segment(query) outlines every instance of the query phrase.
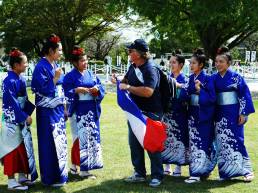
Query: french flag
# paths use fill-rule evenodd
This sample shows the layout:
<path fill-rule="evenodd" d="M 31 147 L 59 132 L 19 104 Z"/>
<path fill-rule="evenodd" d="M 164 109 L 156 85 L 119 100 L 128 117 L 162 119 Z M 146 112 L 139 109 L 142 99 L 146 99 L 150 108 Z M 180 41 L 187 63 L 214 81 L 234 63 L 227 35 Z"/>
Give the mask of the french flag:
<path fill-rule="evenodd" d="M 120 90 L 118 86 L 117 89 L 117 98 L 118 104 L 124 111 L 134 134 L 143 148 L 152 153 L 157 152 L 162 152 L 164 149 L 164 144 L 166 140 L 166 125 L 160 121 L 155 121 L 149 118 L 142 114 L 142 113 L 135 103 L 134 103 L 130 97 L 128 92 L 123 90 Z"/>

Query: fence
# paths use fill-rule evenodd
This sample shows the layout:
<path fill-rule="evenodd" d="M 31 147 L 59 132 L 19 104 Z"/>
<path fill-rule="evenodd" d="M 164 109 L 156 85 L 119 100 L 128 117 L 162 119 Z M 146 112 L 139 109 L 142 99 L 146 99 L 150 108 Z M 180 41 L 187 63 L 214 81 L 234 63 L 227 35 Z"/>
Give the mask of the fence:
<path fill-rule="evenodd" d="M 258 79 L 258 67 L 257 65 L 247 66 L 243 66 L 235 65 L 237 66 L 232 66 L 232 69 L 239 73 L 240 74 L 245 78 L 252 79 Z"/>
<path fill-rule="evenodd" d="M 92 64 L 88 64 L 88 69 L 92 71 L 95 74 L 103 81 L 106 83 L 110 81 L 110 77 L 112 73 L 123 75 L 125 74 L 129 66 L 129 64 L 122 64 L 119 66 L 108 65 Z M 235 71 L 236 71 L 244 77 L 250 85 L 251 88 L 255 88 L 255 90 L 258 90 L 258 66 L 257 64 L 253 64 L 249 66 L 232 65 L 231 68 Z M 23 73 L 23 75 L 27 81 L 27 86 L 30 86 L 32 75 L 36 62 L 34 61 L 33 61 L 29 63 L 29 67 L 27 68 L 25 73 Z M 60 68 L 61 66 L 66 74 L 68 72 L 74 67 L 69 63 L 62 62 L 64 63 L 60 63 Z M 189 61 L 187 61 L 183 69 L 183 72 L 187 75 L 191 74 L 190 73 L 190 68 Z M 0 87 L 2 83 L 2 82 L 6 75 L 6 72 L 0 72 Z M 214 73 L 217 69 L 213 69 Z M 0 92 L 0 97 L 1 95 L 1 90 Z"/>

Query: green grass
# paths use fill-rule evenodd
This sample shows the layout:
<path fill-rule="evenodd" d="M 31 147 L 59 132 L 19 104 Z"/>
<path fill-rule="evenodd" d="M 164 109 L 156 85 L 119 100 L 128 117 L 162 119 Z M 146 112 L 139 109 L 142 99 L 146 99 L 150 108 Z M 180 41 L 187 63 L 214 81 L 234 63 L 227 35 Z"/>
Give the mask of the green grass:
<path fill-rule="evenodd" d="M 69 176 L 69 181 L 67 185 L 59 189 L 43 186 L 39 181 L 27 192 L 81 192 L 94 193 L 101 192 L 118 193 L 116 192 L 127 193 L 145 192 L 166 193 L 170 192 L 177 193 L 188 192 L 193 193 L 197 192 L 208 193 L 233 193 L 231 192 L 242 193 L 246 192 L 251 193 L 258 192 L 258 176 L 252 183 L 245 183 L 239 178 L 235 180 L 227 182 L 221 182 L 217 181 L 218 173 L 216 169 L 208 180 L 198 184 L 189 185 L 184 183 L 184 179 L 188 177 L 188 167 L 184 167 L 183 172 L 183 177 L 178 178 L 172 177 L 166 177 L 163 184 L 158 188 L 150 188 L 147 183 L 135 184 L 125 184 L 122 179 L 132 174 L 133 170 L 131 163 L 128 142 L 126 120 L 123 112 L 119 108 L 116 103 L 116 95 L 108 93 L 106 96 L 102 104 L 101 129 L 101 135 L 103 151 L 104 169 L 92 171 L 97 175 L 97 180 L 82 179 L 78 177 Z M 257 152 L 258 146 L 257 142 L 258 136 L 258 113 L 251 115 L 245 129 L 245 140 L 248 151 L 252 161 L 254 171 L 257 172 L 258 162 L 258 156 Z M 0 193 L 8 192 L 6 184 L 7 180 L 6 176 L 3 175 L 3 167 L 0 165 Z M 33 115 L 34 121 L 32 127 L 32 132 L 34 140 L 34 145 L 36 153 L 36 158 L 38 161 L 37 146 L 37 142 L 35 120 L 35 115 Z M 70 127 L 68 123 L 67 130 L 69 153 L 71 148 L 71 136 Z M 150 171 L 148 155 L 146 158 L 146 166 L 148 173 Z M 255 106 L 258 111 L 258 101 L 255 101 Z"/>

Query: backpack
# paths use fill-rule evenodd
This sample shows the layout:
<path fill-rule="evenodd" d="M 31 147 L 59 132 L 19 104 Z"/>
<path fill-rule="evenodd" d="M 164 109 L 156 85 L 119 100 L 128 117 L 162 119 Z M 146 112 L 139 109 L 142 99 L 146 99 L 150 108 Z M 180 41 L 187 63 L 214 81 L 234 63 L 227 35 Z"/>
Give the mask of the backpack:
<path fill-rule="evenodd" d="M 167 75 L 158 67 L 155 68 L 157 68 L 160 75 L 159 92 L 160 90 L 161 98 L 161 102 L 164 114 L 165 113 L 168 113 L 171 108 L 171 98 L 175 98 L 176 96 L 176 80 L 173 78 Z"/>

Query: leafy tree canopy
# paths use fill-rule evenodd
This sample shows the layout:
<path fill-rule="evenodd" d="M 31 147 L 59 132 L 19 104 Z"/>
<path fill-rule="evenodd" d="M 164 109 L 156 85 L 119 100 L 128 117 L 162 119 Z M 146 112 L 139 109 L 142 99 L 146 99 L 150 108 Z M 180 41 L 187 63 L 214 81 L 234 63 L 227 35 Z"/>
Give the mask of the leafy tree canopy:
<path fill-rule="evenodd" d="M 151 20 L 161 34 L 165 34 L 169 38 L 175 38 L 179 37 L 180 43 L 183 47 L 185 43 L 192 42 L 188 39 L 193 39 L 193 44 L 198 45 L 198 41 L 200 41 L 201 45 L 205 50 L 206 54 L 212 58 L 215 57 L 217 48 L 224 44 L 231 48 L 239 44 L 249 36 L 258 30 L 258 13 L 257 9 L 258 5 L 258 0 L 216 0 L 218 1 L 210 0 L 154 0 L 150 1 L 146 0 L 128 0 L 129 3 L 139 14 L 144 16 Z M 182 33 L 177 32 L 182 32 L 185 28 L 184 37 L 189 41 L 187 42 L 183 39 L 181 40 Z M 172 34 L 176 32 L 176 36 Z"/>
<path fill-rule="evenodd" d="M 68 58 L 70 52 L 74 45 L 80 44 L 89 38 L 101 32 L 110 31 L 114 29 L 110 25 L 120 20 L 121 16 L 124 12 L 126 4 L 121 3 L 119 0 L 62 0 L 3 0 L 0 6 L 0 30 L 4 45 L 8 51 L 13 46 L 19 47 L 23 51 L 31 56 L 36 52 L 38 54 L 42 45 L 42 40 L 52 33 L 54 33 L 60 36 L 62 43 L 65 57 Z"/>

